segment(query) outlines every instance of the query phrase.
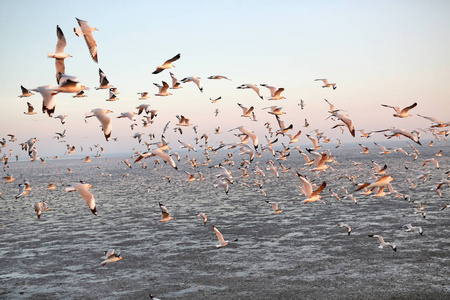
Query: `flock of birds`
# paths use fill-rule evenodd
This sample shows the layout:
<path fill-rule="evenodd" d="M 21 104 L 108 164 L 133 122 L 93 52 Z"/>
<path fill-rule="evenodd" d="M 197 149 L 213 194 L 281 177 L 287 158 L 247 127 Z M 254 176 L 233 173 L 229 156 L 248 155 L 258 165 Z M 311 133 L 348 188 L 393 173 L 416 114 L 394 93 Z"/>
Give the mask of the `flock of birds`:
<path fill-rule="evenodd" d="M 321 151 L 322 145 L 332 141 L 319 130 L 311 131 L 304 136 L 312 143 L 310 147 L 303 150 L 298 145 L 303 130 L 294 130 L 294 124 L 286 124 L 282 119 L 287 112 L 277 104 L 264 108 L 274 119 L 279 128 L 274 130 L 270 121 L 264 124 L 266 129 L 265 142 L 251 129 L 243 126 L 238 126 L 228 131 L 235 133 L 236 141 L 232 143 L 221 142 L 217 145 L 208 144 L 210 134 L 221 134 L 220 127 L 215 129 L 214 133 L 198 133 L 198 126 L 192 124 L 189 118 L 183 115 L 177 116 L 178 123 L 173 128 L 179 135 L 178 143 L 181 149 L 187 150 L 186 163 L 193 171 L 185 172 L 187 176 L 186 182 L 206 181 L 201 171 L 201 167 L 214 168 L 218 170 L 211 187 L 221 188 L 227 195 L 236 183 L 250 188 L 249 178 L 254 178 L 254 185 L 259 187 L 259 192 L 265 196 L 264 181 L 267 171 L 277 177 L 291 170 L 283 164 L 294 150 L 306 161 L 296 173 L 300 183 L 298 187 L 300 192 L 305 198 L 301 203 L 321 202 L 327 185 L 326 180 L 317 184 L 305 175 L 305 171 L 318 179 L 322 173 L 336 171 L 340 163 L 330 150 Z M 363 129 L 356 129 L 349 115 L 343 110 L 325 99 L 329 107 L 329 117 L 336 122 L 335 128 L 339 128 L 344 135 L 347 130 L 354 138 L 359 131 L 361 137 L 369 138 L 375 134 L 382 134 L 388 139 L 395 137 L 403 137 L 409 139 L 410 151 L 400 148 L 389 148 L 374 142 L 381 151 L 378 155 L 386 155 L 390 153 L 403 153 L 407 159 L 419 160 L 420 152 L 413 143 L 422 147 L 420 139 L 421 133 L 431 133 L 437 141 L 448 140 L 450 122 L 442 121 L 432 117 L 417 115 L 430 121 L 430 126 L 412 131 L 394 127 L 367 132 Z M 31 97 L 36 92 L 42 96 L 42 112 L 59 119 L 65 125 L 67 114 L 56 115 L 56 96 L 60 93 L 74 93 L 73 97 L 85 97 L 86 86 L 82 85 L 77 77 L 66 74 L 64 60 L 72 55 L 64 53 L 67 43 L 62 30 L 57 25 L 57 43 L 55 53 L 48 53 L 48 57 L 55 59 L 57 86 L 45 85 L 30 90 L 22 86 L 21 98 Z M 154 170 L 161 161 L 169 165 L 179 174 L 180 155 L 171 147 L 165 136 L 166 131 L 169 127 L 170 121 L 165 126 L 160 138 L 156 143 L 154 134 L 135 133 L 133 137 L 139 144 L 147 146 L 147 151 L 136 151 L 131 158 L 121 161 L 131 169 L 137 163 L 143 168 L 149 167 L 144 160 L 154 156 Z M 408 200 L 408 195 L 395 189 L 391 183 L 395 178 L 394 171 L 388 174 L 386 165 L 381 166 L 374 162 L 370 180 L 356 181 L 358 176 L 351 174 L 343 174 L 341 178 L 348 179 L 356 189 L 351 194 L 343 187 L 344 199 L 350 199 L 356 203 L 355 193 L 360 192 L 364 195 L 379 197 L 390 195 Z M 200 92 L 204 92 L 200 76 L 190 76 L 179 80 L 170 72 L 171 82 L 153 83 L 158 89 L 154 96 L 166 97 L 186 83 L 193 82 L 198 88 Z M 129 118 L 133 123 L 131 130 L 138 126 L 137 121 L 138 116 L 143 116 L 143 128 L 151 125 L 157 117 L 157 110 L 149 108 L 149 104 L 141 104 L 134 110 L 120 113 L 116 118 Z M 262 84 L 258 85 L 245 83 L 238 86 L 237 89 L 252 89 L 261 100 L 284 100 L 283 88 Z M 74 28 L 75 35 L 84 37 L 92 59 L 98 64 L 97 45 L 93 34 L 97 29 L 88 25 L 87 21 L 77 19 L 80 28 Z M 439 170 L 439 157 L 443 156 L 441 151 L 436 153 L 435 157 L 424 159 L 421 169 L 413 169 L 405 166 L 405 172 L 414 175 L 407 179 L 412 190 L 416 185 L 412 181 L 428 181 L 431 172 L 424 169 L 429 161 Z M 100 123 L 106 142 L 111 140 L 113 132 L 111 118 L 107 115 L 114 112 L 107 108 L 94 108 L 85 118 L 95 117 Z M 76 191 L 84 200 L 93 214 L 97 216 L 97 209 L 94 195 L 88 190 L 93 186 L 84 181 L 65 188 L 67 192 Z M 103 71 L 99 69 L 99 86 L 95 88 L 109 91 L 108 101 L 118 101 L 118 89 L 111 84 Z M 36 144 L 39 140 L 35 136 L 21 143 L 22 150 L 26 151 L 31 161 L 46 160 L 38 156 Z M 381 106 L 395 110 L 394 118 L 412 117 L 410 112 L 419 105 L 414 103 L 404 108 L 383 104 Z M 181 59 L 181 54 L 177 54 L 156 68 L 152 74 L 159 74 L 174 67 L 173 63 Z M 431 189 L 443 198 L 441 190 L 450 186 L 449 171 L 444 171 L 438 185 Z M 108 249 L 100 265 L 116 262 L 122 259 L 121 254 L 114 249 Z M 242 117 L 256 121 L 255 107 L 237 103 L 242 110 Z M 196 134 L 195 144 L 180 140 L 183 133 L 190 126 Z M 160 223 L 174 220 L 165 204 L 159 203 L 162 216 Z M 380 234 L 372 234 L 368 237 L 377 238 L 381 248 L 389 247 L 396 251 L 397 246 L 384 240 Z M 18 199 L 31 191 L 29 182 L 19 183 L 19 192 L 14 198 Z M 217 164 L 211 165 L 211 155 L 218 153 L 222 148 L 228 156 Z M 37 202 L 34 207 L 39 220 L 43 211 L 50 209 L 46 202 Z M 214 225 L 212 226 L 219 242 L 216 247 L 224 247 L 229 243 Z M 197 152 L 196 147 L 201 147 L 205 160 L 202 164 L 197 159 L 188 157 L 190 152 Z M 424 206 L 426 202 L 415 201 L 414 213 L 426 217 Z M 0 141 L 1 150 L 17 140 L 14 134 L 8 134 L 8 140 L 4 138 Z M 273 214 L 280 214 L 284 212 L 276 201 L 266 201 L 271 205 Z M 261 167 L 260 161 L 255 162 L 255 158 L 263 157 L 263 151 L 274 157 L 266 161 L 265 167 Z M 323 83 L 322 88 L 337 88 L 337 83 L 330 83 L 326 78 L 314 79 Z M 406 224 L 402 227 L 407 231 L 416 231 L 423 235 L 422 227 Z M 9 167 L 11 152 L 2 156 L 1 160 L 4 164 L 4 173 Z M 225 75 L 212 75 L 207 78 L 213 80 L 232 80 Z M 29 115 L 37 114 L 29 101 L 24 114 Z M 337 227 L 345 228 L 349 236 L 352 231 L 350 224 L 339 223 Z M 371 148 L 359 143 L 363 155 L 370 153 Z M 335 191 L 329 190 L 330 196 L 340 201 L 342 197 Z M 358 170 L 363 171 L 363 164 L 356 161 L 350 161 Z M 5 183 L 13 182 L 15 178 L 9 174 L 3 177 Z M 68 144 L 66 154 L 75 153 L 75 146 Z M 265 98 L 259 87 L 267 88 L 271 94 Z M 149 92 L 141 92 L 139 100 L 149 99 Z M 199 217 L 207 224 L 206 212 L 200 212 Z M 66 131 L 55 136 L 58 140 L 66 137 Z M 238 176 L 229 168 L 237 168 L 242 175 Z M 233 153 L 237 152 L 241 159 L 236 163 Z M 301 99 L 298 105 L 303 110 L 306 104 Z M 50 183 L 48 190 L 56 189 L 56 183 Z M 91 156 L 87 156 L 82 163 L 92 162 Z M 162 178 L 170 183 L 171 177 L 166 175 Z M 222 99 L 220 97 L 209 101 L 216 103 Z M 344 146 L 339 139 L 336 148 Z M 101 157 L 103 149 L 98 151 L 96 157 Z M 304 128 L 310 126 L 305 118 Z M 427 146 L 433 146 L 433 140 Z M 448 208 L 448 203 L 441 210 Z M 148 142 L 143 140 L 149 136 Z M 99 145 L 94 146 L 101 149 Z"/>

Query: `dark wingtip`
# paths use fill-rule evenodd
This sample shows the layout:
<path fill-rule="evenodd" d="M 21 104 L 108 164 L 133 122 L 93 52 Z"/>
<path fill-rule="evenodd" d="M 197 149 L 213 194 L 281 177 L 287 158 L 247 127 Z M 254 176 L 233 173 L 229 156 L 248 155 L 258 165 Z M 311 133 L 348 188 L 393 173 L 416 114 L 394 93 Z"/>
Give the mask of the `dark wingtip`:
<path fill-rule="evenodd" d="M 95 215 L 97 216 L 98 214 L 95 206 L 92 210 L 91 208 L 91 212 Z"/>

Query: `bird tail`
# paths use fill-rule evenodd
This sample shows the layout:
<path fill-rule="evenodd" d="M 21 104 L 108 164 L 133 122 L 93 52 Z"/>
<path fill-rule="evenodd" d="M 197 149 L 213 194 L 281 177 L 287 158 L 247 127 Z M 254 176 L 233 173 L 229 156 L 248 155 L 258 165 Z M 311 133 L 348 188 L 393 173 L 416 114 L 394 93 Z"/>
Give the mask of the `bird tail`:
<path fill-rule="evenodd" d="M 55 53 L 48 53 L 47 56 L 49 58 L 54 58 L 55 57 Z"/>

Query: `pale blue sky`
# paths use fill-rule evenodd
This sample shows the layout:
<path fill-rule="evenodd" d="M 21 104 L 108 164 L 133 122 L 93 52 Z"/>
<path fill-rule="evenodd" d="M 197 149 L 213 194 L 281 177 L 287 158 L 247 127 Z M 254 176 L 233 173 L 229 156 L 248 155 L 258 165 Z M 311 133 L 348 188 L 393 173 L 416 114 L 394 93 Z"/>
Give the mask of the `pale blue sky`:
<path fill-rule="evenodd" d="M 357 129 L 376 130 L 393 126 L 409 130 L 428 126 L 430 122 L 414 115 L 418 114 L 449 120 L 450 72 L 450 2 L 444 1 L 159 1 L 109 1 L 1 1 L 0 52 L 0 101 L 3 108 L 0 112 L 0 138 L 14 132 L 21 143 L 34 135 L 41 140 L 36 144 L 40 155 L 62 155 L 66 147 L 52 139 L 54 132 L 67 129 L 67 142 L 86 148 L 99 142 L 109 151 L 129 151 L 138 144 L 131 136 L 136 132 L 160 134 L 167 121 L 176 122 L 175 114 L 183 114 L 199 125 L 200 133 L 213 133 L 214 127 L 221 126 L 223 134 L 211 136 L 211 145 L 223 139 L 231 143 L 235 138 L 227 130 L 242 124 L 258 133 L 262 142 L 265 133 L 264 122 L 269 120 L 277 130 L 275 119 L 260 108 L 272 105 L 283 106 L 287 113 L 283 118 L 287 124 L 293 123 L 296 131 L 302 128 L 301 144 L 310 143 L 303 134 L 318 128 L 328 135 L 347 141 L 363 141 L 330 128 L 337 123 L 326 120 L 328 107 L 322 99 L 326 98 L 338 107 L 347 110 Z M 31 89 L 41 85 L 56 84 L 54 61 L 46 57 L 47 52 L 53 52 L 56 44 L 56 25 L 61 26 L 67 40 L 66 52 L 74 56 L 66 60 L 66 73 L 77 76 L 90 90 L 86 99 L 74 99 L 68 94 L 57 94 L 55 115 L 69 114 L 66 125 L 41 113 L 41 95 L 20 99 L 20 84 Z M 168 70 L 156 75 L 151 74 L 155 67 L 179 52 L 181 57 L 172 71 L 179 79 L 193 75 L 201 77 L 204 88 L 203 94 L 191 83 L 185 84 L 170 97 L 153 97 L 139 102 L 137 92 L 158 92 L 153 82 L 170 81 Z M 129 120 L 115 118 L 122 111 L 132 111 L 140 103 L 148 103 L 160 112 L 153 126 L 131 130 Z M 97 107 L 113 109 L 113 137 L 119 137 L 120 143 L 105 142 L 97 119 L 90 119 L 88 124 L 84 124 L 84 114 Z M 285 88 L 286 101 L 261 101 L 252 91 L 235 89 L 243 83 L 264 83 Z M 98 65 L 91 60 L 84 39 L 74 36 L 73 29 L 77 24 L 75 17 L 85 20 L 100 30 L 94 33 L 98 46 Z M 120 89 L 119 101 L 107 103 L 108 93 L 105 89 L 97 91 L 99 66 L 105 72 L 111 83 Z M 381 103 L 403 107 L 418 101 L 412 117 L 405 119 L 392 118 L 393 110 L 381 107 Z M 177 151 L 177 139 L 193 142 L 193 132 L 189 127 L 182 136 L 170 130 L 167 137 Z M 254 105 L 259 122 L 242 119 L 238 102 L 248 106 Z M 337 90 L 323 89 L 314 78 L 326 78 L 338 84 Z M 39 113 L 34 116 L 23 115 L 28 100 Z M 212 81 L 205 78 L 217 74 L 229 76 L 233 81 Z M 303 111 L 296 105 L 301 98 L 308 104 Z M 218 104 L 210 104 L 208 98 L 223 97 Z M 303 128 L 304 117 L 312 126 Z M 221 112 L 217 118 L 213 113 L 217 107 Z M 261 92 L 267 97 L 268 90 L 262 87 Z"/>

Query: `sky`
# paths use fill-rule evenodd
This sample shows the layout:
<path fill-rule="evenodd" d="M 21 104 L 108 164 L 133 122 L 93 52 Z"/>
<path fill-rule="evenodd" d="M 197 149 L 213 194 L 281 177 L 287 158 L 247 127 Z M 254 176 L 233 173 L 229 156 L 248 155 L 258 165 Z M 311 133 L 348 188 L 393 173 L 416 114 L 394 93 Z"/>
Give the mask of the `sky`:
<path fill-rule="evenodd" d="M 131 137 L 137 132 L 156 134 L 158 140 L 166 121 L 172 121 L 166 136 L 174 150 L 179 150 L 178 139 L 192 144 L 194 137 L 209 132 L 211 146 L 223 140 L 230 143 L 238 139 L 229 130 L 241 125 L 256 132 L 264 145 L 265 122 L 270 122 L 274 130 L 278 129 L 275 118 L 262 109 L 273 105 L 281 106 L 286 113 L 282 118 L 286 124 L 293 124 L 295 133 L 301 129 L 300 145 L 311 145 L 305 134 L 318 128 L 335 142 L 340 138 L 344 143 L 368 141 L 331 127 L 337 124 L 329 118 L 327 99 L 338 108 L 345 110 L 357 129 L 377 130 L 395 127 L 410 130 L 428 127 L 431 122 L 416 115 L 430 116 L 449 122 L 450 70 L 450 2 L 444 1 L 153 1 L 102 1 L 2 1 L 0 36 L 0 66 L 0 138 L 12 133 L 22 142 L 34 136 L 40 140 L 35 144 L 40 156 L 63 155 L 67 143 L 86 149 L 100 143 L 108 153 L 142 151 L 146 149 Z M 89 89 L 86 98 L 75 99 L 69 94 L 57 94 L 55 115 L 68 114 L 65 125 L 41 112 L 42 97 L 38 94 L 28 98 L 19 98 L 21 85 L 31 89 L 44 85 L 56 85 L 54 60 L 46 57 L 56 49 L 56 25 L 61 27 L 67 41 L 65 52 L 74 56 L 65 59 L 66 73 L 78 77 Z M 170 82 L 169 70 L 153 75 L 155 68 L 178 53 L 182 55 L 171 70 L 179 80 L 188 76 L 199 76 L 205 91 L 201 93 L 193 83 L 188 83 L 168 97 L 153 96 L 158 90 L 152 83 Z M 131 120 L 115 118 L 122 112 L 131 111 L 144 102 L 159 111 L 154 123 L 144 129 L 138 116 L 139 127 L 131 130 Z M 98 46 L 98 64 L 91 59 L 84 39 L 74 35 L 73 28 L 78 26 L 75 17 L 86 21 L 100 30 L 93 33 Z M 95 108 L 112 109 L 112 137 L 117 137 L 117 142 L 106 141 L 96 119 L 91 117 L 86 124 L 83 117 Z M 235 89 L 243 83 L 267 84 L 284 88 L 285 100 L 267 101 L 268 89 L 260 87 L 265 99 L 261 101 L 254 91 Z M 107 102 L 108 90 L 95 90 L 99 85 L 99 67 L 106 74 L 111 84 L 118 88 L 120 101 Z M 173 130 L 177 115 L 184 115 L 200 129 L 196 136 L 191 128 L 185 128 L 182 136 Z M 386 104 L 403 108 L 415 102 L 419 103 L 411 112 L 414 116 L 402 119 L 392 117 L 394 110 L 380 105 Z M 258 123 L 241 117 L 242 111 L 236 103 L 254 107 Z M 324 88 L 315 78 L 326 78 L 337 84 L 338 89 Z M 62 144 L 52 137 L 65 129 L 67 136 Z M 38 113 L 32 116 L 24 115 L 29 101 Z M 207 80 L 210 75 L 224 75 L 233 80 Z M 150 92 L 150 99 L 139 100 L 138 92 Z M 18 150 L 17 143 L 10 143 L 6 149 Z M 220 97 L 221 101 L 212 105 L 208 99 Z M 221 134 L 213 135 L 216 126 L 221 126 Z M 298 105 L 301 98 L 306 104 L 304 111 Z M 303 127 L 305 117 L 311 125 L 307 128 Z M 373 140 L 384 140 L 380 134 Z M 214 118 L 216 108 L 221 112 Z"/>

